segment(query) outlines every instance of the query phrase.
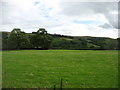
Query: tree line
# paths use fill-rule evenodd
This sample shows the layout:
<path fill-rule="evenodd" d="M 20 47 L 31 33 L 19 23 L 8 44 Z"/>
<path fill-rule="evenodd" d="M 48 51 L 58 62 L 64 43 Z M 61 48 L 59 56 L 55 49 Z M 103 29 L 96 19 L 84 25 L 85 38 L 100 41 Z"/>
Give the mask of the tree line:
<path fill-rule="evenodd" d="M 2 33 L 2 48 L 5 49 L 19 49 L 17 50 L 22 49 L 48 49 L 50 46 L 52 39 L 53 39 L 51 35 L 50 36 L 44 28 L 40 28 L 35 34 L 31 34 L 29 35 L 27 34 L 23 31 L 20 30 L 22 29 L 16 28 L 14 29 L 9 33 Z"/>
<path fill-rule="evenodd" d="M 17 50 L 24 49 L 76 49 L 74 50 L 87 49 L 87 50 L 94 49 L 101 50 L 106 49 L 117 50 L 118 48 L 118 41 L 119 37 L 118 39 L 114 39 L 102 37 L 90 37 L 86 36 L 82 37 L 68 36 L 57 34 L 51 34 L 47 33 L 47 31 L 43 28 L 38 28 L 40 29 L 36 31 L 38 32 L 26 33 L 20 29 L 18 28 L 13 29 L 11 32 L 2 32 L 2 49 L 5 50 L 13 49 Z"/>

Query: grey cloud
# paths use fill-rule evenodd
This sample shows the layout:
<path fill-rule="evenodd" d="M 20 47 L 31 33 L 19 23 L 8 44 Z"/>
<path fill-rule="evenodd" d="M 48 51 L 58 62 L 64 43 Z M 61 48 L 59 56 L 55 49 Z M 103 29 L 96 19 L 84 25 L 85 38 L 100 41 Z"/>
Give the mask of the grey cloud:
<path fill-rule="evenodd" d="M 103 14 L 111 24 L 114 28 L 118 28 L 118 24 L 116 23 L 118 23 L 117 14 L 112 14 L 111 12 L 115 11 L 116 13 L 118 10 L 118 3 L 116 2 L 63 2 L 62 1 L 61 6 L 62 9 L 60 13 L 63 13 L 64 15 L 71 16 L 71 17 L 74 16 L 87 16 L 85 17 L 92 15 L 99 14 Z"/>
<path fill-rule="evenodd" d="M 110 24 L 106 23 L 104 24 L 99 26 L 99 27 L 106 28 L 106 29 L 113 28 Z"/>

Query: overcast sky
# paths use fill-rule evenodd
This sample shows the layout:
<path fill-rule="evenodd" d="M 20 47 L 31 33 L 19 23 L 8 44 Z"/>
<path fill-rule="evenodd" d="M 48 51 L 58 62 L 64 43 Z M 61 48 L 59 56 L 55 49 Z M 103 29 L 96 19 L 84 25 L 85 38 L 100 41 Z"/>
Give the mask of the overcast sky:
<path fill-rule="evenodd" d="M 87 36 L 106 37 L 117 38 L 118 36 L 118 3 L 114 1 L 117 1 L 115 0 L 102 0 L 104 1 L 100 0 L 102 2 L 91 2 L 94 0 L 90 0 L 85 2 L 79 2 L 82 0 L 2 0 L 1 3 L 0 8 L 2 8 L 0 14 L 2 18 L 2 25 L 0 25 L 0 31 L 10 31 L 14 28 L 20 28 L 24 31 L 27 32 L 31 32 L 36 31 L 40 28 L 44 28 L 49 32 L 47 33 L 55 34 L 53 33 L 60 34 L 76 36 Z"/>

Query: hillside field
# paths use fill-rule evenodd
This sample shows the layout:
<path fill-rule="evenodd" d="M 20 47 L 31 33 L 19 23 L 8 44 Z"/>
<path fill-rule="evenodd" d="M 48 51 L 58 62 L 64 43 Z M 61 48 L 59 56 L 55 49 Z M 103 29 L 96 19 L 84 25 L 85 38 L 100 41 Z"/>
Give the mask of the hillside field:
<path fill-rule="evenodd" d="M 2 54 L 3 55 L 2 60 L 3 86 L 3 88 L 49 88 L 53 88 L 54 84 L 55 84 L 58 89 L 60 86 L 60 80 L 62 77 L 63 81 L 63 88 L 117 88 L 118 82 L 118 51 L 116 50 L 17 50 L 13 51 L 3 51 Z"/>

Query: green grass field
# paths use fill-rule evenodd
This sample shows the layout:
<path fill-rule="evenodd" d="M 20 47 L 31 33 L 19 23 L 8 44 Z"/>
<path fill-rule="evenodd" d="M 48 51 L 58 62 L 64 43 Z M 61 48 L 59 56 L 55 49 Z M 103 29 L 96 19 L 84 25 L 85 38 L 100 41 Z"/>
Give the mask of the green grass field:
<path fill-rule="evenodd" d="M 3 51 L 3 65 L 3 87 L 6 88 L 33 88 L 53 88 L 54 83 L 55 83 L 57 88 L 61 87 L 60 86 L 60 80 L 62 77 L 63 81 L 63 88 L 117 88 L 118 80 L 118 51 L 104 50 L 99 51 L 99 50 L 50 50 L 21 50 L 19 51 Z"/>

